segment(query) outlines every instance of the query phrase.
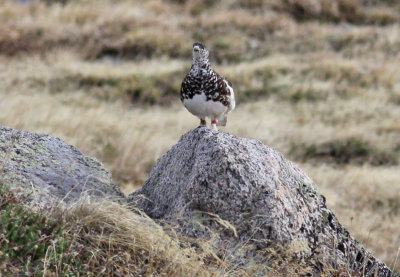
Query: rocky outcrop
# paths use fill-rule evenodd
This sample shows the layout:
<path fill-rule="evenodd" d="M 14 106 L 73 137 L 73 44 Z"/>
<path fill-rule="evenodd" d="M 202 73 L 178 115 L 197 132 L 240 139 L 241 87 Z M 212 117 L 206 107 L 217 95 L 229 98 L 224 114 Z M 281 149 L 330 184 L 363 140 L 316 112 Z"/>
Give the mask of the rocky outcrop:
<path fill-rule="evenodd" d="M 258 141 L 236 137 L 226 133 L 213 131 L 206 128 L 198 128 L 183 135 L 179 142 L 162 157 L 158 161 L 142 189 L 131 194 L 128 198 L 150 216 L 162 222 L 177 224 L 180 235 L 206 239 L 213 238 L 216 249 L 224 248 L 225 254 L 237 263 L 243 257 L 255 256 L 261 251 L 273 243 L 287 247 L 298 259 L 307 260 L 312 268 L 312 274 L 316 276 L 333 269 L 339 272 L 343 269 L 355 276 L 400 276 L 391 272 L 387 266 L 375 258 L 343 228 L 331 210 L 326 207 L 325 200 L 311 179 L 293 163 L 287 160 L 282 154 Z M 245 253 L 239 253 L 237 245 L 249 245 Z"/>
<path fill-rule="evenodd" d="M 106 170 L 102 164 L 95 159 L 84 155 L 76 148 L 55 137 L 48 135 L 16 130 L 4 127 L 0 127 L 0 183 L 29 192 L 34 191 L 38 199 L 44 204 L 52 199 L 58 201 L 69 202 L 77 199 L 84 193 L 97 197 L 125 198 L 119 187 L 113 184 L 110 172 Z"/>
<path fill-rule="evenodd" d="M 294 164 L 284 158 L 282 154 L 258 141 L 241 138 L 204 128 L 199 128 L 189 132 L 158 161 L 143 188 L 129 196 L 129 200 L 161 224 L 171 224 L 180 235 L 209 240 L 219 255 L 237 267 L 250 262 L 266 265 L 258 273 L 262 275 L 268 274 L 272 262 L 266 250 L 278 245 L 287 250 L 284 256 L 306 265 L 314 276 L 328 276 L 347 271 L 353 276 L 400 276 L 390 271 L 387 266 L 375 258 L 342 227 L 331 210 L 326 207 L 325 200 L 311 179 Z M 45 205 L 51 201 L 59 203 L 69 203 L 80 198 L 84 194 L 102 198 L 125 199 L 121 191 L 112 181 L 111 174 L 96 160 L 82 154 L 79 150 L 52 136 L 21 131 L 0 127 L 0 183 L 25 191 L 30 195 L 34 195 L 37 203 Z M 282 276 L 294 276 L 286 273 Z"/>

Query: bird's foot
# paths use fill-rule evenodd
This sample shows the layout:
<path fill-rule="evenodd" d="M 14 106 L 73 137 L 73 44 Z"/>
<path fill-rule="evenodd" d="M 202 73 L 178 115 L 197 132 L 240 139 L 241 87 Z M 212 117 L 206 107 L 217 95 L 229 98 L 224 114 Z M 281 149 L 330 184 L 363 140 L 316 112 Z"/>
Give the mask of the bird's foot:
<path fill-rule="evenodd" d="M 207 125 L 206 124 L 206 120 L 204 119 L 200 119 L 200 123 L 199 127 L 206 127 Z"/>
<path fill-rule="evenodd" d="M 216 125 L 217 123 L 217 121 L 216 120 L 212 120 L 211 123 L 211 130 L 213 130 L 217 131 L 218 130 Z"/>

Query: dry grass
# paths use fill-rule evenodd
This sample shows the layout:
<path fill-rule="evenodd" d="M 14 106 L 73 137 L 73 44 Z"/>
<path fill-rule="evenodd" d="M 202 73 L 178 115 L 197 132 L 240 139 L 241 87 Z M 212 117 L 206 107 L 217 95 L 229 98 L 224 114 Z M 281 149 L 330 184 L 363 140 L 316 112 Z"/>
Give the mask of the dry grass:
<path fill-rule="evenodd" d="M 268 248 L 258 251 L 258 257 L 246 256 L 246 260 L 239 265 L 232 264 L 224 254 L 225 250 L 212 248 L 212 239 L 208 241 L 181 237 L 173 230 L 178 226 L 166 225 L 162 227 L 140 212 L 132 212 L 132 207 L 105 199 L 100 202 L 84 197 L 74 204 L 67 206 L 42 205 L 40 211 L 32 211 L 35 201 L 28 207 L 23 204 L 25 191 L 10 190 L 0 183 L 0 214 L 3 225 L 0 235 L 0 274 L 8 275 L 51 276 L 244 276 L 248 277 L 266 273 L 268 262 L 268 274 L 275 276 L 287 276 L 287 274 L 305 274 L 311 271 L 310 262 L 299 259 L 297 254 L 302 248 L 295 245 L 284 247 L 272 244 Z M 237 245 L 236 252 L 248 253 L 250 245 Z M 40 230 L 38 235 L 26 236 L 31 233 L 37 234 Z M 269 261 L 261 264 L 260 260 Z M 26 259 L 21 261 L 21 255 Z"/>
<path fill-rule="evenodd" d="M 205 248 L 195 249 L 189 244 L 165 233 L 160 226 L 144 215 L 133 213 L 129 207 L 107 200 L 92 203 L 89 198 L 84 198 L 67 208 L 58 206 L 43 206 L 39 214 L 22 205 L 21 200 L 25 200 L 21 193 L 6 188 L 0 183 L 0 212 L 2 223 L 2 233 L 0 233 L 0 274 L 18 276 L 22 275 L 37 276 L 213 276 L 217 269 L 222 263 L 213 262 L 212 257 L 213 253 Z M 211 269 L 211 264 L 215 265 L 215 270 Z M 25 260 L 20 260 L 22 255 Z M 204 264 L 207 259 L 209 264 Z"/>
<path fill-rule="evenodd" d="M 198 120 L 185 111 L 178 99 L 179 84 L 190 64 L 190 47 L 194 40 L 204 40 L 209 47 L 216 68 L 233 82 L 239 105 L 229 117 L 228 127 L 222 130 L 241 136 L 258 139 L 282 152 L 291 159 L 299 162 L 320 187 L 341 222 L 378 257 L 399 271 L 400 262 L 396 257 L 400 243 L 399 227 L 400 197 L 397 193 L 400 177 L 398 173 L 400 148 L 400 31 L 398 15 L 399 3 L 349 0 L 325 1 L 264 1 L 260 0 L 218 1 L 211 5 L 209 1 L 113 1 L 67 1 L 63 4 L 42 2 L 23 4 L 13 1 L 2 1 L 0 7 L 0 123 L 7 126 L 55 135 L 104 162 L 124 191 L 128 193 L 142 185 L 157 158 L 173 145 L 185 131 L 197 126 Z M 125 222 L 102 218 L 118 228 L 126 229 Z M 85 207 L 81 206 L 82 216 L 91 217 Z"/>
<path fill-rule="evenodd" d="M 320 186 L 322 193 L 326 196 L 328 206 L 333 208 L 336 215 L 353 236 L 361 242 L 377 257 L 384 261 L 398 272 L 400 268 L 398 259 L 399 243 L 399 236 L 398 231 L 399 225 L 398 220 L 400 209 L 400 204 L 398 167 L 391 167 L 379 168 L 367 166 L 350 166 L 343 168 L 336 168 L 326 165 L 316 166 L 302 165 L 303 168 L 310 173 L 316 183 Z"/>
<path fill-rule="evenodd" d="M 160 226 L 156 224 L 150 219 L 138 214 L 133 214 L 130 209 L 119 204 L 108 201 L 101 203 L 82 202 L 71 208 L 61 211 L 60 216 L 68 233 L 75 238 L 71 247 L 86 247 L 81 253 L 86 272 L 101 272 L 103 276 L 136 276 L 140 275 L 149 276 L 212 276 L 214 272 L 203 262 L 210 253 L 202 253 L 174 238 L 165 233 Z M 85 253 L 90 253 L 89 257 L 85 257 Z"/>

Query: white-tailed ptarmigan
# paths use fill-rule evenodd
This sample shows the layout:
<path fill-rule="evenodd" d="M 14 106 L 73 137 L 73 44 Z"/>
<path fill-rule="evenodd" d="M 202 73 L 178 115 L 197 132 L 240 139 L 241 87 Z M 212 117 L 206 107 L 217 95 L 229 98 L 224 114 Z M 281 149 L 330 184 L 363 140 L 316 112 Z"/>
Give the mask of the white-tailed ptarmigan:
<path fill-rule="evenodd" d="M 182 82 L 181 91 L 181 100 L 189 112 L 198 117 L 199 117 L 201 126 L 206 126 L 206 117 L 211 118 L 211 129 L 217 129 L 217 126 L 226 126 L 227 118 L 227 114 L 235 108 L 235 101 L 234 92 L 231 83 L 212 69 L 209 60 L 209 53 L 205 46 L 201 43 L 197 42 L 193 44 L 193 61 L 191 69 Z"/>

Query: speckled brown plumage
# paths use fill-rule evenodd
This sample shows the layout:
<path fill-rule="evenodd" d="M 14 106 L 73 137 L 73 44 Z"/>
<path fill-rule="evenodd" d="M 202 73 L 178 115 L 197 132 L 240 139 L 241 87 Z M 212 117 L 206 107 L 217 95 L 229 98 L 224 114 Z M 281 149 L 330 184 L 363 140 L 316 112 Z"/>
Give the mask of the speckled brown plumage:
<path fill-rule="evenodd" d="M 220 121 L 221 125 L 226 125 L 226 115 L 235 108 L 235 101 L 233 89 L 231 83 L 212 69 L 208 57 L 208 51 L 202 43 L 195 43 L 193 46 L 193 63 L 191 69 L 182 82 L 181 91 L 181 100 L 189 111 L 203 120 L 207 117 L 209 117 L 213 120 Z M 221 108 L 216 102 L 222 104 Z"/>

